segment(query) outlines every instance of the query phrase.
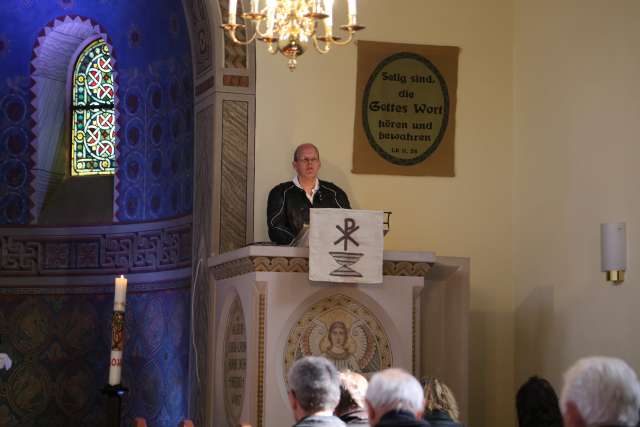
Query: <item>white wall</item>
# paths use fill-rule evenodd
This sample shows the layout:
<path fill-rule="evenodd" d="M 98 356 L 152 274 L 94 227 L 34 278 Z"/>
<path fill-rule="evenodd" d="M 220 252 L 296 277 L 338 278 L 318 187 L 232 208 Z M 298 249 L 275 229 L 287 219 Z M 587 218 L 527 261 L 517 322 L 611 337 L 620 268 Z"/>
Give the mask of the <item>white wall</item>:
<path fill-rule="evenodd" d="M 391 231 L 385 239 L 386 249 L 433 250 L 439 255 L 471 256 L 471 337 L 470 426 L 513 426 L 513 384 L 514 364 L 512 258 L 512 202 L 513 2 L 509 0 L 476 1 L 466 0 L 440 2 L 423 0 L 368 0 L 359 2 L 360 21 L 368 27 L 359 37 L 366 40 L 460 46 L 461 50 L 459 68 L 458 105 L 456 124 L 456 178 L 406 177 L 350 174 L 355 96 L 356 48 L 352 46 L 337 48 L 327 55 L 308 53 L 300 58 L 297 71 L 289 73 L 284 57 L 270 57 L 262 46 L 257 47 L 257 99 L 255 232 L 256 240 L 267 239 L 265 216 L 267 193 L 273 185 L 291 178 L 291 153 L 296 144 L 309 141 L 320 147 L 323 162 L 321 176 L 342 186 L 348 193 L 355 208 L 393 210 Z"/>
<path fill-rule="evenodd" d="M 637 128 L 640 121 L 640 1 L 595 1 L 517 0 L 516 5 L 515 35 L 514 208 L 514 268 L 516 287 L 516 386 L 531 375 L 539 374 L 550 378 L 559 391 L 562 372 L 579 357 L 594 354 L 614 355 L 626 359 L 636 370 L 640 369 L 640 347 L 637 333 L 640 293 L 639 283 L 640 201 L 638 194 L 640 147 Z M 627 280 L 619 288 L 607 284 L 600 270 L 599 223 L 626 220 L 629 252 Z"/>

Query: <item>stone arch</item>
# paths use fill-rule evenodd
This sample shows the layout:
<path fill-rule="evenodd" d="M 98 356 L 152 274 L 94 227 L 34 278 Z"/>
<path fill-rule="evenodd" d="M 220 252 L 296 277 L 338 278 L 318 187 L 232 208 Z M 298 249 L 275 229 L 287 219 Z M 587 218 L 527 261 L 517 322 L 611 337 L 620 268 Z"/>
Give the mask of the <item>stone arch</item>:
<path fill-rule="evenodd" d="M 31 102 L 31 134 L 30 201 L 30 223 L 37 223 L 47 192 L 61 181 L 64 176 L 54 170 L 53 164 L 57 151 L 60 147 L 60 136 L 64 129 L 69 98 L 68 91 L 69 73 L 73 70 L 72 63 L 79 51 L 88 41 L 103 38 L 109 47 L 112 56 L 114 83 L 114 101 L 116 129 L 116 166 L 118 162 L 119 130 L 119 114 L 118 79 L 116 55 L 111 39 L 104 29 L 92 19 L 74 15 L 70 15 L 57 18 L 49 22 L 39 33 L 34 44 L 30 66 L 31 84 L 30 88 Z M 114 218 L 117 211 L 117 194 L 114 194 L 113 211 Z M 51 103 L 50 99 L 65 99 L 65 103 Z M 114 181 L 114 192 L 118 185 Z"/>

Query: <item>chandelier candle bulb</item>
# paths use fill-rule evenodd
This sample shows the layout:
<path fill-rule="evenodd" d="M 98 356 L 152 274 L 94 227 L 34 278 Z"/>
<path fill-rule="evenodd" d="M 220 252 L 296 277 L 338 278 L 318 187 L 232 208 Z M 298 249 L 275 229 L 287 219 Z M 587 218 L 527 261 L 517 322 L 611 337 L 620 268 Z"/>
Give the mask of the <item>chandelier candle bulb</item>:
<path fill-rule="evenodd" d="M 324 20 L 325 31 L 325 35 L 328 37 L 332 35 L 333 13 L 333 5 L 334 1 L 332 0 L 324 0 L 324 6 L 325 12 L 328 16 Z"/>
<path fill-rule="evenodd" d="M 275 15 L 277 3 L 277 0 L 267 0 L 267 18 L 266 27 L 267 25 L 266 33 L 267 37 L 273 37 L 274 26 L 275 22 Z"/>
<path fill-rule="evenodd" d="M 259 13 L 259 0 L 251 0 L 251 11 L 254 15 L 255 14 Z"/>
<path fill-rule="evenodd" d="M 121 377 L 122 361 L 124 338 L 124 316 L 126 300 L 127 280 L 122 274 L 120 277 L 115 279 L 114 306 L 112 318 L 112 331 L 111 350 L 109 374 L 109 385 L 115 386 L 121 384 Z"/>
<path fill-rule="evenodd" d="M 229 24 L 236 24 L 236 16 L 237 4 L 237 0 L 229 0 L 229 4 L 228 19 Z"/>
<path fill-rule="evenodd" d="M 323 10 L 322 4 L 323 6 L 323 0 L 314 0 L 313 3 L 313 8 L 312 12 L 315 13 L 321 13 L 325 12 Z"/>
<path fill-rule="evenodd" d="M 356 23 L 356 16 L 357 12 L 356 7 L 356 0 L 348 0 L 348 10 L 349 20 L 350 25 Z"/>

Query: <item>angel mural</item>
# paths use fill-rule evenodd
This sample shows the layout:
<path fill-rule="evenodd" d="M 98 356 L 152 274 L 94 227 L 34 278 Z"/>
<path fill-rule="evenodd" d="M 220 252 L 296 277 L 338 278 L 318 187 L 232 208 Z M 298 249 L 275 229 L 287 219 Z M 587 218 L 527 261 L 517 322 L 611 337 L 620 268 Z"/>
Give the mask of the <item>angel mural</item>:
<path fill-rule="evenodd" d="M 290 330 L 284 348 L 283 366 L 284 380 L 286 384 L 286 374 L 297 359 L 306 356 L 323 356 L 332 361 L 339 370 L 349 369 L 369 377 L 372 373 L 393 366 L 393 356 L 387 334 L 378 318 L 363 304 L 349 296 L 337 293 L 316 301 L 299 317 L 292 320 Z"/>
<path fill-rule="evenodd" d="M 376 341 L 371 332 L 364 322 L 357 320 L 349 322 L 344 320 L 315 319 L 303 335 L 301 345 L 302 355 L 321 355 L 332 361 L 338 370 L 348 369 L 357 372 L 370 372 L 380 370 L 380 357 Z"/>
<path fill-rule="evenodd" d="M 338 370 L 342 370 L 347 369 L 358 372 L 361 370 L 356 358 L 347 346 L 347 342 L 349 335 L 345 324 L 340 321 L 335 321 L 330 325 L 327 337 L 329 344 L 328 348 L 322 353 L 322 355 L 333 362 Z"/>

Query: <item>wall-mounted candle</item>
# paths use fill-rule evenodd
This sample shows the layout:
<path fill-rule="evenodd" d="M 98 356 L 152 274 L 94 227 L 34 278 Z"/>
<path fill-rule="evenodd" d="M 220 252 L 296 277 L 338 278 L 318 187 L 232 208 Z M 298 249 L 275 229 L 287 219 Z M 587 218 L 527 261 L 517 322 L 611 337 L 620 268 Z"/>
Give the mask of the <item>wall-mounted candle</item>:
<path fill-rule="evenodd" d="M 328 16 L 328 17 L 324 19 L 325 35 L 327 36 L 331 36 L 332 34 L 332 26 L 333 8 L 334 0 L 324 0 L 324 6 L 325 12 Z"/>
<path fill-rule="evenodd" d="M 109 367 L 109 385 L 115 386 L 121 383 L 122 358 L 123 354 L 124 338 L 124 316 L 126 300 L 127 280 L 123 275 L 115 279 L 114 306 L 112 317 L 112 330 L 111 351 Z"/>
<path fill-rule="evenodd" d="M 348 19 L 349 25 L 356 25 L 357 21 L 357 17 L 356 19 L 357 13 L 356 4 L 356 0 L 348 0 Z"/>
<path fill-rule="evenodd" d="M 231 24 L 236 24 L 236 22 L 237 0 L 229 0 L 229 6 L 228 23 Z"/>

